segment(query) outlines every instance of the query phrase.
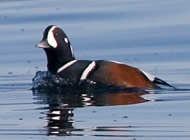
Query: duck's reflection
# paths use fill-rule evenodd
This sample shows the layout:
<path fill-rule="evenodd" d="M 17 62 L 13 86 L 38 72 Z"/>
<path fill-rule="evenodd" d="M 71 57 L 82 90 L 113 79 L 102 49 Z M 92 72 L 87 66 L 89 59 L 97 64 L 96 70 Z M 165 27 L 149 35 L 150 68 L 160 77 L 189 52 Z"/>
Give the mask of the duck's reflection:
<path fill-rule="evenodd" d="M 57 109 L 50 109 L 49 113 L 47 115 L 48 124 L 47 125 L 48 131 L 48 135 L 70 135 L 70 132 L 74 130 L 73 126 L 72 125 L 73 121 L 72 119 L 73 115 L 72 111 L 74 110 L 67 108 L 63 109 L 59 108 L 61 109 L 55 108 Z"/>
<path fill-rule="evenodd" d="M 69 88 L 57 88 L 59 89 L 49 90 L 34 90 L 33 93 L 37 98 L 37 103 L 42 104 L 47 104 L 48 106 L 45 118 L 47 119 L 47 127 L 48 135 L 58 135 L 58 136 L 62 135 L 66 136 L 71 135 L 71 132 L 76 130 L 81 131 L 76 128 L 74 128 L 72 124 L 74 123 L 73 116 L 74 116 L 73 111 L 75 108 L 89 106 L 101 106 L 120 105 L 124 105 L 135 104 L 140 103 L 148 101 L 141 96 L 149 93 L 148 92 L 144 90 L 140 89 L 108 89 L 99 89 L 97 90 L 93 89 L 94 90 L 89 89 L 83 90 L 85 89 Z"/>

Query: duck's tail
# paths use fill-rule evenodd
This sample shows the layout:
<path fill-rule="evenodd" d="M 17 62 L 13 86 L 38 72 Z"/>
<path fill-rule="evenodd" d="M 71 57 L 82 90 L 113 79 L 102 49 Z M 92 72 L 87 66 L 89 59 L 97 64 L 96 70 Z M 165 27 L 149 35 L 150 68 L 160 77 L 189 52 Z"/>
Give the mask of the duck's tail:
<path fill-rule="evenodd" d="M 170 87 L 176 90 L 177 89 L 173 86 L 164 81 L 163 80 L 156 77 L 155 76 L 153 83 L 160 85 L 162 85 Z"/>

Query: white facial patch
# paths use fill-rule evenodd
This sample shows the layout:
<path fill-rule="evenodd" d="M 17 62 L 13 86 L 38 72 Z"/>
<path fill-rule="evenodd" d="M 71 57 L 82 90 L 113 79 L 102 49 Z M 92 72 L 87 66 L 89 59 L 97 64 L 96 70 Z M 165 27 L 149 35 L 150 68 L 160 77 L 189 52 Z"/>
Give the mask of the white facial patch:
<path fill-rule="evenodd" d="M 69 43 L 68 38 L 64 38 L 65 43 L 68 43 L 68 41 Z"/>
<path fill-rule="evenodd" d="M 47 37 L 47 41 L 49 44 L 50 45 L 54 48 L 58 47 L 57 46 L 57 41 L 55 40 L 54 33 L 53 32 L 56 27 L 57 26 L 53 26 L 49 31 Z"/>
<path fill-rule="evenodd" d="M 96 65 L 95 61 L 94 60 L 93 62 L 89 64 L 85 70 L 83 72 L 80 78 L 80 80 L 85 80 L 90 72 L 93 70 Z"/>

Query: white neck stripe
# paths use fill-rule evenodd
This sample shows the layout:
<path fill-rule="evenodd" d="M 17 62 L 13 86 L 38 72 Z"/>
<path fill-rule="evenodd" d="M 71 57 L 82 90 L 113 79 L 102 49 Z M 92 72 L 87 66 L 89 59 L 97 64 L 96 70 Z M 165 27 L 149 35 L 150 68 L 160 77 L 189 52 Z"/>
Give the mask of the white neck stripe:
<path fill-rule="evenodd" d="M 74 53 L 71 45 L 70 44 L 70 48 L 72 56 L 74 57 Z"/>
<path fill-rule="evenodd" d="M 58 69 L 57 73 L 58 73 L 64 70 L 76 62 L 77 62 L 77 60 L 73 60 L 69 62 L 64 65 Z"/>
<path fill-rule="evenodd" d="M 80 78 L 80 80 L 85 80 L 90 72 L 91 72 L 96 65 L 95 61 L 93 61 L 93 62 L 89 64 L 85 70 L 83 72 Z"/>

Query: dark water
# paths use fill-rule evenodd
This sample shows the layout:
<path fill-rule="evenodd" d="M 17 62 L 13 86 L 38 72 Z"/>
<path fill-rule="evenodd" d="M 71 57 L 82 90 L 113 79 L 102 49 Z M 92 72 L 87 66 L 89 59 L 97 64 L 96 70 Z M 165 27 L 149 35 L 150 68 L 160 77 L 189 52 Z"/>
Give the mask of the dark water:
<path fill-rule="evenodd" d="M 190 17 L 189 0 L 162 0 L 158 1 L 146 0 L 112 0 L 108 1 L 82 0 L 78 1 L 46 0 L 2 0 L 0 3 L 0 100 L 0 139 L 72 139 L 114 139 L 145 140 L 150 139 L 158 140 L 162 139 L 166 140 L 170 139 L 175 140 L 181 139 L 185 140 L 190 138 L 190 80 L 190 38 Z M 46 70 L 46 58 L 43 51 L 34 47 L 37 42 L 41 39 L 43 30 L 47 26 L 53 24 L 57 25 L 64 29 L 69 37 L 75 52 L 75 56 L 79 59 L 104 59 L 121 61 L 128 64 L 138 67 L 167 81 L 176 87 L 181 90 L 164 90 L 150 91 L 134 90 L 130 91 L 122 90 L 115 92 L 115 89 L 99 90 L 86 90 L 67 88 L 56 91 L 32 91 L 32 79 L 37 71 L 42 70 Z"/>

